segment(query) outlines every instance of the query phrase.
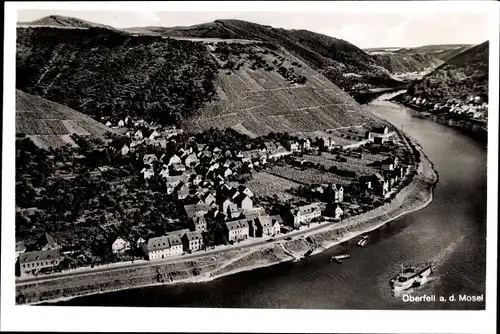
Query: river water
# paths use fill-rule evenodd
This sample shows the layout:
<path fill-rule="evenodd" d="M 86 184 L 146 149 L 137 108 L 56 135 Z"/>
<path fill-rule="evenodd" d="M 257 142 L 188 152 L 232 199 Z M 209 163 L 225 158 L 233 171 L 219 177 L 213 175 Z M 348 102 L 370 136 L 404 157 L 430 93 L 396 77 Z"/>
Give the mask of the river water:
<path fill-rule="evenodd" d="M 371 233 L 370 243 L 364 249 L 356 248 L 353 241 L 344 243 L 312 257 L 309 262 L 285 263 L 221 278 L 210 282 L 149 287 L 82 297 L 59 303 L 58 305 L 101 306 L 165 306 L 188 307 L 340 309 L 484 309 L 484 302 L 460 302 L 410 303 L 392 295 L 388 282 L 400 269 L 401 262 L 407 264 L 433 261 L 436 270 L 428 283 L 411 294 L 416 295 L 433 294 L 447 297 L 460 294 L 477 295 L 485 293 L 486 251 L 486 147 L 478 141 L 458 130 L 429 120 L 415 117 L 416 112 L 408 108 L 385 101 L 394 94 L 384 94 L 364 107 L 401 128 L 419 142 L 439 173 L 439 181 L 435 189 L 433 202 L 422 210 L 408 214 Z M 348 250 L 352 257 L 340 265 L 328 262 L 330 255 Z"/>

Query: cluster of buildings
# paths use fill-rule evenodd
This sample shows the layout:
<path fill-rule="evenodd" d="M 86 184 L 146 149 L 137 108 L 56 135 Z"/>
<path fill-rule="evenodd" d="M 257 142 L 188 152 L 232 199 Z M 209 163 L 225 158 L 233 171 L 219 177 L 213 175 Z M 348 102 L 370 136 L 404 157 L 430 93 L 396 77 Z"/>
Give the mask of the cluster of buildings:
<path fill-rule="evenodd" d="M 413 97 L 410 103 L 423 108 L 430 112 L 439 113 L 447 113 L 466 116 L 475 119 L 487 119 L 488 113 L 488 104 L 478 96 L 470 96 L 465 102 L 457 99 L 449 99 L 443 103 L 433 103 L 424 98 L 418 97 Z"/>
<path fill-rule="evenodd" d="M 393 190 L 396 185 L 407 173 L 409 169 L 408 165 L 399 164 L 398 157 L 388 157 L 380 162 L 380 171 L 372 175 L 360 177 L 358 181 L 362 192 L 373 191 L 377 196 L 387 197 L 388 193 Z"/>

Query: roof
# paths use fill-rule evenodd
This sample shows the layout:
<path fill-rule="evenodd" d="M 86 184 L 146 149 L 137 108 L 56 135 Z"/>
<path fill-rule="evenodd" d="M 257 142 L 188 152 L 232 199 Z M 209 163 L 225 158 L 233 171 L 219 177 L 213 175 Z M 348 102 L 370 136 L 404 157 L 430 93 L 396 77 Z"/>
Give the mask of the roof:
<path fill-rule="evenodd" d="M 159 237 L 151 238 L 148 240 L 147 247 L 148 251 L 150 251 L 161 250 L 170 248 L 170 244 L 167 236 L 163 236 Z"/>
<path fill-rule="evenodd" d="M 16 252 L 19 251 L 24 251 L 26 248 L 24 242 L 25 241 L 20 241 L 16 242 Z"/>
<path fill-rule="evenodd" d="M 21 254 L 19 258 L 20 263 L 26 262 L 43 261 L 56 259 L 60 259 L 60 254 L 58 250 L 54 249 L 49 249 L 51 250 L 41 251 L 29 252 Z"/>
<path fill-rule="evenodd" d="M 242 193 L 240 193 L 234 200 L 236 201 L 234 202 L 240 203 L 247 198 L 250 199 L 246 194 Z"/>
<path fill-rule="evenodd" d="M 187 175 L 177 175 L 175 176 L 168 176 L 166 177 L 166 181 L 167 183 L 170 182 L 184 181 L 188 181 L 189 180 L 189 176 Z"/>
<path fill-rule="evenodd" d="M 279 223 L 280 224 L 284 223 L 283 222 L 282 217 L 279 215 L 273 215 L 275 216 L 270 216 L 271 221 L 275 221 Z"/>
<path fill-rule="evenodd" d="M 228 230 L 233 230 L 237 229 L 248 228 L 248 224 L 247 220 L 248 219 L 242 219 L 240 220 L 239 220 L 228 222 L 225 223 Z M 249 221 L 251 222 L 253 220 L 248 220 Z"/>
<path fill-rule="evenodd" d="M 113 243 L 119 240 L 120 239 L 124 241 L 125 242 L 129 243 L 129 240 L 128 242 L 127 238 L 120 236 L 118 236 L 114 241 Z"/>
<path fill-rule="evenodd" d="M 211 208 L 209 205 L 205 204 L 193 204 L 189 205 L 185 205 L 184 208 L 185 212 L 188 217 L 192 217 L 196 216 L 196 213 L 200 211 L 204 211 L 208 212 Z"/>
<path fill-rule="evenodd" d="M 383 176 L 379 173 L 375 173 L 373 176 L 373 177 L 375 180 L 376 181 L 383 183 L 385 180 Z"/>
<path fill-rule="evenodd" d="M 262 228 L 271 228 L 273 225 L 271 218 L 268 216 L 260 216 L 255 220 L 260 224 Z"/>
<path fill-rule="evenodd" d="M 202 224 L 206 224 L 206 221 L 204 217 L 194 216 L 196 217 L 192 217 L 192 220 L 195 225 Z"/>
<path fill-rule="evenodd" d="M 382 163 L 389 164 L 394 164 L 395 162 L 395 158 L 391 157 L 388 157 L 382 161 Z"/>
<path fill-rule="evenodd" d="M 193 231 L 191 232 L 186 232 L 186 234 L 185 234 L 188 240 L 195 240 L 202 239 L 202 232 L 200 231 Z"/>
<path fill-rule="evenodd" d="M 294 208 L 290 211 L 294 214 L 298 212 L 302 213 L 300 214 L 305 214 L 310 213 L 319 209 L 319 205 L 316 203 L 306 205 L 297 207 L 298 208 Z"/>

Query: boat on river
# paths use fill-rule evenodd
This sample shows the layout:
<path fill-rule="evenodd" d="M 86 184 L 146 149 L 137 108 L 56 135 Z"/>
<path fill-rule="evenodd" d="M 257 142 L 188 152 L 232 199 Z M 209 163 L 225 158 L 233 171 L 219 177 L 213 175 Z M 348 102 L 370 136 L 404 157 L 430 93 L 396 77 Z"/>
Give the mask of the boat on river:
<path fill-rule="evenodd" d="M 432 263 L 428 262 L 428 263 L 419 264 L 408 267 L 404 267 L 404 265 L 401 265 L 401 272 L 390 280 L 390 284 L 391 288 L 395 291 L 400 291 L 407 290 L 413 287 L 418 287 L 422 285 L 426 282 L 428 277 L 433 273 Z"/>
<path fill-rule="evenodd" d="M 368 242 L 368 237 L 369 236 L 366 235 L 362 236 L 360 240 L 357 242 L 357 246 L 360 247 L 364 247 Z"/>
<path fill-rule="evenodd" d="M 342 260 L 345 259 L 350 258 L 350 255 L 348 254 L 341 254 L 343 255 L 332 256 L 330 260 L 332 262 L 342 263 Z"/>

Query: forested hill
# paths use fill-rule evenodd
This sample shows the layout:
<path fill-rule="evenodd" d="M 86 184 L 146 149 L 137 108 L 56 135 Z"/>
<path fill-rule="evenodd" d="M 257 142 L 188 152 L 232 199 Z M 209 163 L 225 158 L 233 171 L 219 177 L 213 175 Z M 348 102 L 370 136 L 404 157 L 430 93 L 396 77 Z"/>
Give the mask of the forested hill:
<path fill-rule="evenodd" d="M 239 20 L 217 20 L 213 22 L 187 27 L 181 27 L 165 28 L 161 27 L 131 28 L 127 30 L 133 31 L 148 32 L 173 37 L 188 37 L 254 40 L 263 41 L 282 46 L 308 65 L 321 72 L 334 83 L 346 91 L 366 87 L 395 86 L 401 85 L 401 82 L 391 79 L 389 71 L 381 66 L 368 54 L 354 45 L 346 41 L 306 30 L 289 30 L 267 26 Z"/>
<path fill-rule="evenodd" d="M 100 28 L 78 29 L 42 28 L 17 28 L 16 88 L 28 93 L 39 95 L 49 100 L 57 102 L 100 120 L 104 116 L 117 120 L 129 116 L 166 124 L 175 122 L 180 123 L 183 118 L 194 113 L 206 102 L 210 101 L 215 93 L 214 81 L 216 76 L 217 66 L 204 45 L 188 41 L 173 40 L 160 37 L 140 36 L 135 37 L 123 32 L 118 32 Z"/>
<path fill-rule="evenodd" d="M 488 73 L 489 51 L 489 42 L 487 41 L 461 53 L 437 68 L 421 80 L 414 82 L 407 91 L 406 96 L 416 96 L 424 98 L 431 101 L 442 101 L 451 98 L 463 100 L 473 96 L 479 96 L 482 100 L 488 101 Z"/>
<path fill-rule="evenodd" d="M 17 25 L 20 26 L 48 26 L 66 28 L 99 28 L 114 29 L 112 26 L 91 22 L 76 18 L 57 15 L 51 15 L 40 19 L 29 22 L 18 22 Z"/>

